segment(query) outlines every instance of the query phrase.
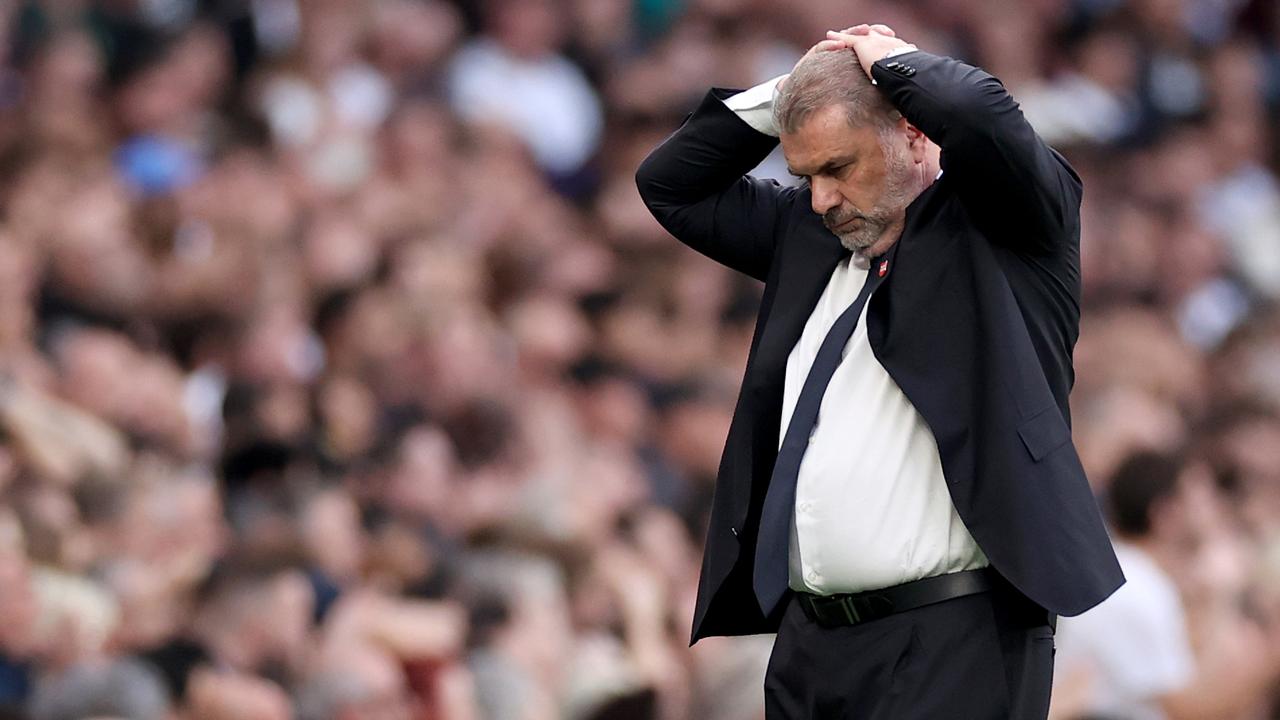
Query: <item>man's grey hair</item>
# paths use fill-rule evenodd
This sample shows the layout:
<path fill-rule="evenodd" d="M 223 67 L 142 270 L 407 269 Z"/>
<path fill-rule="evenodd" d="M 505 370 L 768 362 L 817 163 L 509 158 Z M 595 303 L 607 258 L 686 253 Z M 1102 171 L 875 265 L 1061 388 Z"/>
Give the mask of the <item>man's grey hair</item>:
<path fill-rule="evenodd" d="M 844 106 L 850 125 L 854 127 L 871 126 L 883 131 L 889 129 L 901 116 L 878 89 L 871 84 L 853 50 L 819 51 L 802 60 L 787 79 L 774 102 L 773 113 L 775 125 L 782 134 L 796 133 L 813 113 L 830 105 Z"/>

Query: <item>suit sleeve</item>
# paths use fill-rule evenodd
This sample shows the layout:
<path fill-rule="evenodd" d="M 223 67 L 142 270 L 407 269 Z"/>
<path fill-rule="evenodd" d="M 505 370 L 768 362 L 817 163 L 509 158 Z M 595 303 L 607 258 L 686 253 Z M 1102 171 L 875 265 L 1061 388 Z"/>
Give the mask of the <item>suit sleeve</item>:
<path fill-rule="evenodd" d="M 678 130 L 646 158 L 637 171 L 636 180 L 641 197 L 658 222 L 678 240 L 722 264 L 762 281 L 767 275 L 773 259 L 776 235 L 795 198 L 796 189 L 744 175 L 761 162 L 777 144 L 777 139 L 754 130 L 721 101 L 735 91 L 712 90 Z"/>
<path fill-rule="evenodd" d="M 942 148 L 941 163 L 945 174 L 952 176 L 975 222 L 995 241 L 1021 251 L 1044 254 L 1060 251 L 1066 243 L 1078 243 L 1079 210 L 1082 191 L 1080 179 L 1064 158 L 1038 136 L 998 79 L 979 69 L 956 60 L 915 50 L 876 62 L 872 68 L 873 78 L 895 107 L 914 125 Z"/>

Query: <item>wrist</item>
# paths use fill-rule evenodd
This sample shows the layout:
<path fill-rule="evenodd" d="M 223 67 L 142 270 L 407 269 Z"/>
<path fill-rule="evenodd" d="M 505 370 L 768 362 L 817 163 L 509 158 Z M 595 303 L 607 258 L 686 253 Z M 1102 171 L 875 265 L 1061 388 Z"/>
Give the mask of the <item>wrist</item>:
<path fill-rule="evenodd" d="M 780 82 L 789 76 L 784 75 L 772 79 L 725 99 L 724 104 L 757 132 L 774 137 L 778 135 L 772 119 L 772 108 L 777 95 Z"/>
<path fill-rule="evenodd" d="M 908 52 L 918 51 L 918 47 L 913 44 L 905 43 L 897 47 L 891 48 L 880 56 L 876 61 L 888 59 Z"/>
<path fill-rule="evenodd" d="M 872 85 L 879 85 L 878 81 L 876 80 L 872 71 L 873 66 L 878 62 L 890 59 L 897 56 L 911 52 L 918 51 L 918 47 L 913 44 L 905 43 L 883 52 L 875 62 L 865 63 L 864 68 L 867 75 L 870 80 Z"/>

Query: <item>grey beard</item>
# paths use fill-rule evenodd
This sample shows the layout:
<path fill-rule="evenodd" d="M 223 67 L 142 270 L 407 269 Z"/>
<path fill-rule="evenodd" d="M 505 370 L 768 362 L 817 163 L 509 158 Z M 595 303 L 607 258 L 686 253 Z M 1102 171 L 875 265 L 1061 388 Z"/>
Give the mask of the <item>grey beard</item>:
<path fill-rule="evenodd" d="M 842 245 L 857 257 L 877 242 L 887 230 L 903 217 L 906 208 L 913 198 L 910 187 L 911 173 L 911 164 L 905 152 L 892 151 L 887 145 L 883 146 L 885 156 L 885 189 L 880 199 L 869 212 L 861 214 L 863 221 L 858 229 L 836 234 Z"/>
<path fill-rule="evenodd" d="M 881 219 L 866 217 L 859 229 L 849 232 L 839 233 L 837 236 L 843 246 L 856 255 L 860 255 L 865 250 L 871 247 L 880 238 L 889 224 Z"/>

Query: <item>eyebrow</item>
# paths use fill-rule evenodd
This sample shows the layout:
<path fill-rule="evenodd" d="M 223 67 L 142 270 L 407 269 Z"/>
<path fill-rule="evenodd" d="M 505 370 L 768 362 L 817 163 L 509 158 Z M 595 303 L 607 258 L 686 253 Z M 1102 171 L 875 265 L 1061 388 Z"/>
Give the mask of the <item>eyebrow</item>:
<path fill-rule="evenodd" d="M 823 165 L 813 174 L 820 175 L 828 175 L 832 173 L 841 166 L 854 162 L 858 157 L 856 153 L 851 155 L 834 158 L 828 161 Z M 796 171 L 788 164 L 787 169 L 790 174 L 796 177 L 807 177 L 808 175 Z"/>

